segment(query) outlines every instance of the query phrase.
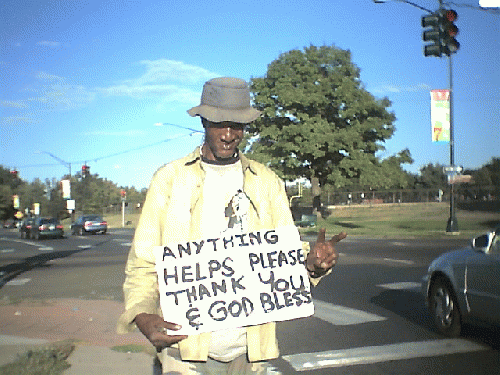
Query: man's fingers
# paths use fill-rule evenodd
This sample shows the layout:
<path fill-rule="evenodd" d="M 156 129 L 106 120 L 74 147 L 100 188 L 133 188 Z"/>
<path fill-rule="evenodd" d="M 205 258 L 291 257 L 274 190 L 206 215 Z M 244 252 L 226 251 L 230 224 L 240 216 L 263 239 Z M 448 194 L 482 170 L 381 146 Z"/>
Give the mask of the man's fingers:
<path fill-rule="evenodd" d="M 329 242 L 331 242 L 333 244 L 340 242 L 342 240 L 347 237 L 347 234 L 344 232 L 342 232 L 338 234 L 333 236 L 330 240 Z"/>
<path fill-rule="evenodd" d="M 318 233 L 317 241 L 315 242 L 320 243 L 324 243 L 326 242 L 325 238 L 326 228 L 321 228 Z"/>

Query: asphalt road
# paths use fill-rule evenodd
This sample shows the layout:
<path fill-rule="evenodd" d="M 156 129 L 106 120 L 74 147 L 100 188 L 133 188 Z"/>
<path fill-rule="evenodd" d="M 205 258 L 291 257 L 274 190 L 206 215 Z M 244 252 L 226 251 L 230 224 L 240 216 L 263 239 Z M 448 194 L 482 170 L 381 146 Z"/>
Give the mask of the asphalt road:
<path fill-rule="evenodd" d="M 468 243 L 452 237 L 442 240 L 373 240 L 349 237 L 338 245 L 340 260 L 333 273 L 313 290 L 316 312 L 314 317 L 279 323 L 278 333 L 282 357 L 273 363 L 282 374 L 312 373 L 311 374 L 489 374 L 500 372 L 500 330 L 487 327 L 466 326 L 463 338 L 450 340 L 440 336 L 434 331 L 419 290 L 420 280 L 431 260 L 438 254 Z M 71 298 L 123 300 L 121 286 L 124 279 L 124 266 L 133 233 L 131 229 L 114 229 L 105 235 L 69 236 L 63 239 L 49 239 L 41 241 L 21 240 L 17 231 L 0 229 L 0 299 L 32 299 Z"/>

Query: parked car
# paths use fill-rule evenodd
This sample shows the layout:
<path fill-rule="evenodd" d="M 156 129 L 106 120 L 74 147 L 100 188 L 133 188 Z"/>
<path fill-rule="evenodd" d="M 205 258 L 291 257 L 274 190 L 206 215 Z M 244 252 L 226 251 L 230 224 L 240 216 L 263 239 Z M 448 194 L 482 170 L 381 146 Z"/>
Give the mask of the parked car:
<path fill-rule="evenodd" d="M 3 228 L 10 229 L 16 228 L 16 221 L 13 219 L 8 219 L 3 222 Z"/>
<path fill-rule="evenodd" d="M 28 217 L 23 220 L 22 220 L 21 224 L 19 228 L 20 233 L 20 237 L 28 239 L 31 238 L 31 230 L 33 223 L 35 219 L 34 217 Z"/>
<path fill-rule="evenodd" d="M 431 262 L 427 274 L 423 277 L 422 291 L 437 329 L 440 333 L 450 337 L 459 336 L 463 322 L 482 322 L 495 325 L 500 324 L 500 226 L 496 229 L 473 239 L 470 246 L 443 254 Z"/>
<path fill-rule="evenodd" d="M 41 217 L 37 217 L 34 221 L 32 225 L 30 234 L 33 239 L 40 240 L 41 238 L 52 237 L 56 237 L 60 238 L 64 237 L 64 229 L 62 225 L 57 218 Z"/>
<path fill-rule="evenodd" d="M 86 233 L 90 233 L 95 234 L 97 233 L 106 234 L 107 230 L 107 222 L 103 220 L 101 216 L 95 215 L 85 215 L 77 218 L 75 222 L 71 224 L 71 231 L 72 235 L 78 234 L 82 236 Z"/>

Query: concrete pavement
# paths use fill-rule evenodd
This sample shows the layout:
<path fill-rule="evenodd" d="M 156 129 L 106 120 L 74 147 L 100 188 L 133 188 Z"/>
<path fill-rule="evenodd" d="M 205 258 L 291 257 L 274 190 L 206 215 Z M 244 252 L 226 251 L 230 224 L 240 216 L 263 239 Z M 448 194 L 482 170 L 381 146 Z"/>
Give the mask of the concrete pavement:
<path fill-rule="evenodd" d="M 152 374 L 156 371 L 153 366 L 155 353 L 153 348 L 139 331 L 124 335 L 115 334 L 116 321 L 123 310 L 123 303 L 112 301 L 67 299 L 54 299 L 45 301 L 24 301 L 16 304 L 0 300 L 0 366 L 14 361 L 18 355 L 54 342 L 70 339 L 75 340 L 77 346 L 67 360 L 71 367 L 63 373 L 66 375 L 101 374 L 113 375 Z M 120 347 L 136 349 L 129 352 L 119 351 Z"/>

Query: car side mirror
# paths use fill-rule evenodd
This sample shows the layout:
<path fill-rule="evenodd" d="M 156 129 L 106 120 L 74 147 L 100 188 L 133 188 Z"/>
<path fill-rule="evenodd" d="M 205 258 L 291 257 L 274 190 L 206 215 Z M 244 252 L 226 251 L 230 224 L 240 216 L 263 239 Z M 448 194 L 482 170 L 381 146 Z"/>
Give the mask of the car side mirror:
<path fill-rule="evenodd" d="M 477 251 L 481 251 L 482 252 L 487 253 L 488 248 L 490 247 L 493 236 L 493 233 L 489 233 L 477 237 L 472 240 L 472 248 Z"/>

